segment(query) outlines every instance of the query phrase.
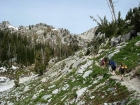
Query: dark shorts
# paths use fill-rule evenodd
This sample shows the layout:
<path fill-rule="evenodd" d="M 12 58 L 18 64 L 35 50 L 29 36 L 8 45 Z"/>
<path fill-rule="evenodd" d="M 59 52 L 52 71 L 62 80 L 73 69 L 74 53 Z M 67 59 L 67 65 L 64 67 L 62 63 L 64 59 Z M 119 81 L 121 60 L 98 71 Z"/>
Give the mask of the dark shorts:
<path fill-rule="evenodd" d="M 121 71 L 121 74 L 124 74 L 124 69 L 119 70 Z"/>
<path fill-rule="evenodd" d="M 116 66 L 113 66 L 111 67 L 113 72 L 114 71 L 116 70 Z"/>

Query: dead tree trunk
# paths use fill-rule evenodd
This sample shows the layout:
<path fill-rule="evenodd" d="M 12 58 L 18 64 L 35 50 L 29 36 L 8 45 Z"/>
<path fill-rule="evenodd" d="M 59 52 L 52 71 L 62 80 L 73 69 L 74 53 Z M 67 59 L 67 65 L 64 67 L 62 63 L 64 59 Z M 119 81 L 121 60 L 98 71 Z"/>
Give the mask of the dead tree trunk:
<path fill-rule="evenodd" d="M 109 8 L 112 16 L 112 20 L 114 21 L 115 20 L 113 14 L 113 13 L 110 6 L 108 2 L 108 0 L 106 0 Z"/>
<path fill-rule="evenodd" d="M 116 16 L 115 12 L 114 5 L 112 1 L 113 0 L 109 0 L 109 4 L 107 0 L 107 2 L 112 15 L 114 21 L 116 21 Z"/>

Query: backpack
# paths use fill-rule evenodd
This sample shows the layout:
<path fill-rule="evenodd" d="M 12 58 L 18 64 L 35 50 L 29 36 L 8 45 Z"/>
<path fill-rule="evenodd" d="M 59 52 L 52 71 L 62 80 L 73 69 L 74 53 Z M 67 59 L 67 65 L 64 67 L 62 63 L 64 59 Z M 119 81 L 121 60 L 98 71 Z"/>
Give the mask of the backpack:
<path fill-rule="evenodd" d="M 120 68 L 125 69 L 127 69 L 127 67 L 128 66 L 124 65 Z"/>
<path fill-rule="evenodd" d="M 116 62 L 113 61 L 112 64 L 113 68 L 114 67 L 116 66 Z"/>
<path fill-rule="evenodd" d="M 116 65 L 116 61 L 115 63 L 112 59 L 111 61 L 110 59 L 109 64 L 110 65 L 113 67 L 117 66 Z"/>

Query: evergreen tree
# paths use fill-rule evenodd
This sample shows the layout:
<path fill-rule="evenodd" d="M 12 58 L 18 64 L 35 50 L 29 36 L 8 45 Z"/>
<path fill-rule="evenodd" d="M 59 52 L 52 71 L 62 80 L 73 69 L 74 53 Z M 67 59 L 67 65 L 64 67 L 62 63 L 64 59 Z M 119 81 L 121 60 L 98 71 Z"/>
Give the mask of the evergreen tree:
<path fill-rule="evenodd" d="M 36 54 L 35 61 L 35 73 L 36 71 L 39 75 L 43 75 L 43 71 L 45 70 L 45 67 L 42 61 L 42 56 L 41 52 L 38 51 Z"/>

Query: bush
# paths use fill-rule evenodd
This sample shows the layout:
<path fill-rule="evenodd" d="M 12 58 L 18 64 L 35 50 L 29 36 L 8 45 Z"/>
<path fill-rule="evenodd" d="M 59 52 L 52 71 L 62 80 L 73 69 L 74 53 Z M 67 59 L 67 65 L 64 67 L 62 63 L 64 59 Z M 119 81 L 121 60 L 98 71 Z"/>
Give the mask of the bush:
<path fill-rule="evenodd" d="M 87 51 L 85 55 L 89 55 L 90 54 L 90 50 L 88 48 Z"/>
<path fill-rule="evenodd" d="M 136 48 L 138 47 L 133 45 L 136 43 L 139 39 L 140 41 L 140 37 L 139 36 L 137 37 L 129 42 L 130 43 L 126 45 L 128 46 L 124 47 L 124 49 L 120 50 L 122 51 L 118 53 L 113 56 L 112 59 L 113 59 L 119 64 L 121 62 L 129 67 L 128 68 L 129 71 L 133 69 L 137 66 L 139 62 L 139 58 L 137 54 L 140 52 L 140 48 Z"/>

